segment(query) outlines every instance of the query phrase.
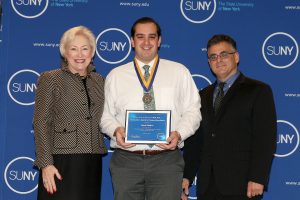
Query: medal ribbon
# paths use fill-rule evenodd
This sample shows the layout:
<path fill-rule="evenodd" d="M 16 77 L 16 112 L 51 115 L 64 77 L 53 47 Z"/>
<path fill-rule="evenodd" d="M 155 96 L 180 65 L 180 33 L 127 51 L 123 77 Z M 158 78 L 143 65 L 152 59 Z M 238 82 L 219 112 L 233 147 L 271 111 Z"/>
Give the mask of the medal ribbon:
<path fill-rule="evenodd" d="M 136 59 L 134 59 L 134 67 L 140 83 L 143 88 L 145 92 L 149 92 L 149 91 L 152 87 L 156 74 L 159 63 L 159 61 L 158 54 L 155 58 L 155 60 L 153 66 L 151 70 L 150 76 L 147 81 L 145 79 L 143 73 L 142 73 L 140 68 Z"/>

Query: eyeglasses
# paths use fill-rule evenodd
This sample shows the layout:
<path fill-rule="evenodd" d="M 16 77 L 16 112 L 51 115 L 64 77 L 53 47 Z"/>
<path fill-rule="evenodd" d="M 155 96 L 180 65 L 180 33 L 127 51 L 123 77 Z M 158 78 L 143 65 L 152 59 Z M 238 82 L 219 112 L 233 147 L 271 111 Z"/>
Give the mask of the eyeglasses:
<path fill-rule="evenodd" d="M 224 52 L 219 53 L 221 54 L 213 54 L 208 57 L 209 60 L 211 61 L 215 61 L 219 58 L 217 57 L 220 57 L 220 59 L 225 59 L 229 57 L 229 55 L 237 53 L 235 52 L 237 51 L 233 52 L 229 52 L 224 51 Z"/>

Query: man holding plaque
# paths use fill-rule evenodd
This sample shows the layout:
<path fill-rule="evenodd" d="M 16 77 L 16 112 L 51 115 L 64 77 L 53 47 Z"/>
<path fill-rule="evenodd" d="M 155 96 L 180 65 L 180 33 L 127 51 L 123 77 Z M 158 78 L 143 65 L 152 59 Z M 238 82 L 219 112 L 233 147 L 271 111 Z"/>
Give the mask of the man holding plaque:
<path fill-rule="evenodd" d="M 114 200 L 121 200 L 171 200 L 180 199 L 181 193 L 181 184 L 184 166 L 184 162 L 179 148 L 183 147 L 183 141 L 194 133 L 200 125 L 201 118 L 200 109 L 200 98 L 195 84 L 190 73 L 186 67 L 179 63 L 159 58 L 158 52 L 161 42 L 161 30 L 159 24 L 151 18 L 144 17 L 137 20 L 133 25 L 131 31 L 131 44 L 135 51 L 135 57 L 133 61 L 112 70 L 107 76 L 105 86 L 105 109 L 100 124 L 103 132 L 111 137 L 111 147 L 115 149 L 111 159 L 110 166 L 114 190 Z"/>

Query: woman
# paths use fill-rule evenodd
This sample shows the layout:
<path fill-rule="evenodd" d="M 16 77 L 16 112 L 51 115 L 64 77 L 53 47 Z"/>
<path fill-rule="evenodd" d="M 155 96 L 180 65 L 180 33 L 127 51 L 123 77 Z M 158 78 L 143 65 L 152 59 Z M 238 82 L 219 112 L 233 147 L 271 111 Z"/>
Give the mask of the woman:
<path fill-rule="evenodd" d="M 99 121 L 102 115 L 104 98 L 104 78 L 95 72 L 95 68 L 92 63 L 92 59 L 95 53 L 95 48 L 96 44 L 94 35 L 90 30 L 83 26 L 79 26 L 67 30 L 63 35 L 60 42 L 60 51 L 62 58 L 62 68 L 42 73 L 39 79 L 36 94 L 34 118 L 34 124 L 36 148 L 36 157 L 35 164 L 40 170 L 38 193 L 38 200 L 45 200 L 49 199 L 56 200 L 100 200 L 102 161 L 101 154 L 107 153 L 99 126 Z"/>

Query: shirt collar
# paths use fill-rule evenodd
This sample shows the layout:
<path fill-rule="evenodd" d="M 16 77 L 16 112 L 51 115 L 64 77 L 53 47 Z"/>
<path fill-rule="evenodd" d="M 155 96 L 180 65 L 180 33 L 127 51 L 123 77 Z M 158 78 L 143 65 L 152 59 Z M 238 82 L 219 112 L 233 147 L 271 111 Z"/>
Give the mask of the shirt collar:
<path fill-rule="evenodd" d="M 143 66 L 145 65 L 149 65 L 150 66 L 149 70 L 149 74 L 150 73 L 153 67 L 155 60 L 155 58 L 152 60 L 147 64 L 144 63 L 136 58 L 136 60 L 138 64 L 138 65 L 140 68 L 141 72 L 144 72 Z"/>
<path fill-rule="evenodd" d="M 240 71 L 238 71 L 230 77 L 225 81 L 226 83 L 224 87 L 224 91 L 228 90 L 233 84 L 240 74 Z M 221 82 L 219 81 L 221 80 L 217 80 L 217 83 Z"/>

